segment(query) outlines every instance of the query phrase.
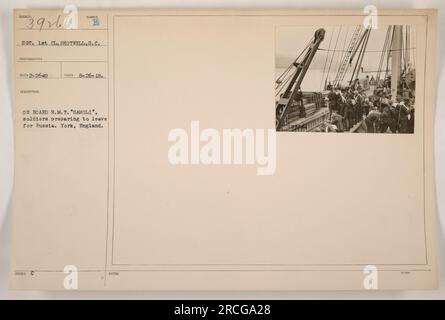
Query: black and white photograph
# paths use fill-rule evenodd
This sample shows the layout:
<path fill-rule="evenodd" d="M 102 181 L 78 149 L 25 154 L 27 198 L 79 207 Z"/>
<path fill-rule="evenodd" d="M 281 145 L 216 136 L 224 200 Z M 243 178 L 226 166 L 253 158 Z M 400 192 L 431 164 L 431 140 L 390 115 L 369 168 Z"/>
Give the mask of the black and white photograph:
<path fill-rule="evenodd" d="M 367 133 L 382 134 L 414 134 L 415 127 L 416 40 L 415 25 L 397 25 L 381 26 L 377 29 L 367 28 L 361 25 L 353 26 L 341 25 L 339 26 L 281 26 L 276 28 L 275 59 L 275 84 L 276 130 L 285 132 Z"/>

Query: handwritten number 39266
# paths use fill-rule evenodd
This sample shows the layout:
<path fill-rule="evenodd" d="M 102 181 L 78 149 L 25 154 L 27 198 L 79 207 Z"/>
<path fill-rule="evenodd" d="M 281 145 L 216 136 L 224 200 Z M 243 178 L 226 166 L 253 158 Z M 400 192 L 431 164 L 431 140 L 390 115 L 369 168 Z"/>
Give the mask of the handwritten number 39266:
<path fill-rule="evenodd" d="M 56 19 L 50 20 L 44 17 L 34 18 L 35 17 L 30 17 L 27 25 L 25 26 L 29 29 L 37 29 L 41 31 L 41 30 L 45 29 L 60 28 L 64 25 L 62 23 L 62 19 L 61 15 L 57 15 Z"/>

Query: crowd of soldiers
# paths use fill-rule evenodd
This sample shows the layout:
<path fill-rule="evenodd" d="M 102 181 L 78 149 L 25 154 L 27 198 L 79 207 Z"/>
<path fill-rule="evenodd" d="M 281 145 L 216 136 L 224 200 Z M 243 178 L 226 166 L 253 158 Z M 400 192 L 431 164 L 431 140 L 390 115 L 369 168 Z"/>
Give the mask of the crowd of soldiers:
<path fill-rule="evenodd" d="M 342 132 L 349 131 L 353 128 L 360 132 L 379 133 L 414 133 L 414 98 L 407 98 L 397 97 L 392 100 L 389 90 L 385 87 L 381 87 L 375 90 L 373 94 L 368 96 L 364 87 L 363 88 L 358 80 L 355 85 L 347 88 L 335 88 L 331 87 L 326 99 L 326 103 L 329 109 L 330 113 L 328 120 L 320 130 L 328 132 Z"/>

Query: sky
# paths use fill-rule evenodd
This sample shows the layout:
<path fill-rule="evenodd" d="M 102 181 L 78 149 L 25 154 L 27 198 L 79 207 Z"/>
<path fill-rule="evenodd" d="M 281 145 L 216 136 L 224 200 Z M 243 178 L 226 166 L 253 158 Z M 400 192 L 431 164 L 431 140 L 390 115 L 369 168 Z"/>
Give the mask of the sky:
<path fill-rule="evenodd" d="M 324 42 L 321 43 L 320 48 L 327 49 L 345 50 L 349 44 L 356 26 L 322 26 L 318 27 L 310 26 L 284 26 L 276 28 L 276 69 L 286 68 L 300 53 L 305 48 L 307 44 L 313 37 L 316 30 L 323 27 L 326 31 Z M 374 71 L 378 69 L 381 52 L 370 52 L 373 51 L 382 51 L 384 44 L 387 30 L 387 26 L 382 26 L 378 29 L 372 30 L 368 44 L 367 49 L 362 66 L 365 71 Z M 334 79 L 340 64 L 342 52 L 329 52 L 320 49 L 316 54 L 309 70 L 328 70 L 330 65 Z M 411 25 L 411 48 L 415 48 L 415 27 Z M 415 49 L 410 51 L 415 53 Z M 337 48 L 334 47 L 337 42 Z"/>

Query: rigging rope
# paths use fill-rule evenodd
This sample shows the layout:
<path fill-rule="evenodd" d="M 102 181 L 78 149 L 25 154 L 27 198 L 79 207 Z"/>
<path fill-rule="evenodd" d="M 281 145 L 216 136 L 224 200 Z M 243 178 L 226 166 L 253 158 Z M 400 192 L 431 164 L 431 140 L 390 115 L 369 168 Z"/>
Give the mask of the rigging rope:
<path fill-rule="evenodd" d="M 392 26 L 392 33 L 391 40 L 389 44 L 389 49 L 387 54 L 386 69 L 385 75 L 384 79 L 387 79 L 388 75 L 389 65 L 389 63 L 391 52 L 392 47 L 395 34 L 395 26 Z"/>
<path fill-rule="evenodd" d="M 339 52 L 350 52 L 347 50 L 336 50 L 320 48 L 318 50 L 322 51 Z M 392 52 L 400 51 L 405 50 L 413 50 L 417 49 L 415 47 L 411 47 L 411 48 L 398 49 L 390 50 Z M 366 53 L 380 53 L 385 52 L 385 50 L 367 50 Z"/>
<path fill-rule="evenodd" d="M 342 57 L 339 68 L 337 72 L 336 78 L 334 84 L 336 86 L 338 86 L 343 80 L 346 74 L 346 70 L 348 69 L 348 63 L 349 57 L 348 59 L 348 54 L 350 55 L 351 54 L 353 50 L 354 40 L 357 35 L 356 34 L 361 28 L 361 26 L 356 26 L 356 27 L 352 34 L 351 40 L 349 41 L 348 50 L 345 50 L 346 47 L 344 47 L 344 53 Z M 347 38 L 346 36 L 345 41 L 345 43 Z"/>
<path fill-rule="evenodd" d="M 312 39 L 310 39 L 303 50 L 300 53 L 294 60 L 279 77 L 277 80 L 277 81 L 284 76 L 285 72 L 287 74 L 292 67 L 294 67 L 294 65 L 303 54 L 309 48 L 310 44 L 312 41 Z"/>
<path fill-rule="evenodd" d="M 380 59 L 378 70 L 376 77 L 376 83 L 378 84 L 380 81 L 382 68 L 383 66 L 385 55 L 386 50 L 387 52 L 387 46 L 388 46 L 391 28 L 392 27 L 388 26 L 384 44 L 382 53 Z"/>
<path fill-rule="evenodd" d="M 336 79 L 339 77 L 340 69 L 344 59 L 348 51 L 346 49 L 347 40 L 349 33 L 349 27 L 348 25 L 344 41 L 343 49 L 342 51 L 343 53 L 341 55 L 340 60 L 338 60 L 336 65 L 334 69 L 335 70 L 337 70 L 337 72 Z M 338 66 L 338 70 L 337 68 L 338 63 L 340 63 L 340 65 Z M 333 84 L 336 85 L 336 83 Z M 352 39 L 351 40 L 352 42 Z M 340 50 L 339 51 L 340 53 Z"/>
<path fill-rule="evenodd" d="M 310 45 L 313 40 L 313 38 L 311 38 L 308 42 L 305 47 L 296 58 L 285 70 L 276 80 L 276 93 L 275 97 L 279 95 L 281 93 L 285 86 L 290 80 L 294 75 L 296 71 L 296 68 L 293 72 L 289 72 L 295 67 L 295 65 L 298 61 L 299 58 L 309 49 Z"/>
<path fill-rule="evenodd" d="M 342 28 L 342 26 L 341 25 L 337 36 L 337 37 L 334 49 L 334 52 L 331 59 L 329 67 L 327 72 L 326 77 L 325 84 L 328 79 L 330 72 L 333 60 L 336 53 L 335 51 L 337 47 L 338 41 L 339 40 Z"/>
<path fill-rule="evenodd" d="M 407 42 L 406 46 L 408 49 L 411 45 L 411 39 L 410 30 L 410 26 L 406 26 L 407 30 Z M 408 63 L 409 64 L 411 59 L 410 55 L 411 55 L 409 50 L 406 50 L 406 52 Z"/>
<path fill-rule="evenodd" d="M 353 81 L 357 78 L 360 71 L 361 65 L 363 61 L 365 51 L 368 43 L 371 30 L 372 29 L 366 29 L 363 36 L 361 43 L 361 45 L 359 55 L 351 77 L 350 84 L 351 85 Z M 352 60 L 354 58 L 351 58 L 351 62 Z M 354 55 L 355 57 L 355 52 Z"/>
<path fill-rule="evenodd" d="M 295 74 L 296 70 L 292 73 L 292 76 L 289 76 L 283 83 L 283 84 L 279 90 L 277 90 L 275 97 L 277 97 L 282 91 L 289 82 L 293 76 Z M 276 89 L 278 89 L 277 87 Z"/>
<path fill-rule="evenodd" d="M 321 80 L 320 87 L 319 91 L 321 91 L 322 86 L 326 68 L 328 59 L 329 57 L 329 51 L 328 54 L 327 53 L 326 58 L 324 66 Z M 333 32 L 331 33 L 330 37 L 329 46 L 328 44 L 329 49 L 330 49 L 333 36 L 335 29 L 335 27 L 333 27 Z"/>
<path fill-rule="evenodd" d="M 412 33 L 410 28 L 410 36 L 412 37 L 412 41 L 415 47 L 416 45 L 416 29 L 414 28 Z M 412 58 L 413 66 L 415 69 L 416 65 L 416 52 L 415 49 L 412 53 Z M 410 42 L 411 44 L 411 39 Z"/>

